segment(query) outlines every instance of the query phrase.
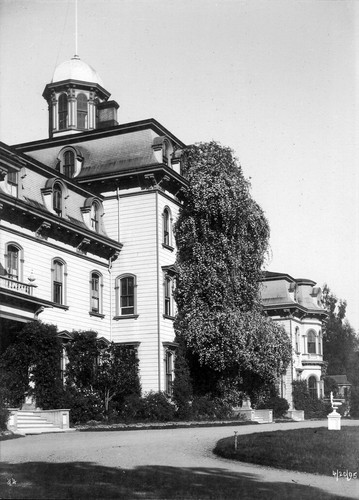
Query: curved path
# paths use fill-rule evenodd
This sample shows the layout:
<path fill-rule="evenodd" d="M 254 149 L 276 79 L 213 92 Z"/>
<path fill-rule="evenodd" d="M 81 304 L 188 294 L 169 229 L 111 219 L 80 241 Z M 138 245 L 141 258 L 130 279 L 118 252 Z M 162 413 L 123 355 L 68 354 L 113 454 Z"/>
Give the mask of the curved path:
<path fill-rule="evenodd" d="M 219 438 L 233 435 L 235 429 L 239 436 L 247 433 L 310 427 L 326 427 L 326 420 L 277 424 L 177 429 L 95 432 L 79 432 L 30 436 L 0 443 L 1 466 L 0 498 L 76 498 L 98 499 L 102 498 L 135 499 L 177 498 L 186 499 L 289 499 L 314 499 L 359 498 L 359 479 L 349 481 L 341 478 L 337 480 L 331 476 L 325 476 L 280 470 L 218 458 L 211 452 Z M 343 421 L 342 425 L 355 425 L 359 428 L 359 421 Z"/>

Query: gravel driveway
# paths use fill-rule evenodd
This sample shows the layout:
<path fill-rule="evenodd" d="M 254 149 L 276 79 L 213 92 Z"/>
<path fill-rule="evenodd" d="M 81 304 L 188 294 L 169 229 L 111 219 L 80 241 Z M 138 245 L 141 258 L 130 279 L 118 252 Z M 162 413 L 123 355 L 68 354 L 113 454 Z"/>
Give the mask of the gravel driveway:
<path fill-rule="evenodd" d="M 230 499 L 235 498 L 287 499 L 292 498 L 307 499 L 359 498 L 359 479 L 350 481 L 311 474 L 285 471 L 222 459 L 213 455 L 212 450 L 219 438 L 233 435 L 235 429 L 240 434 L 307 427 L 326 427 L 326 421 L 221 427 L 103 432 L 79 432 L 30 436 L 13 440 L 1 442 L 1 475 L 0 498 L 135 498 L 192 498 Z M 359 421 L 343 421 L 344 425 L 359 425 Z"/>

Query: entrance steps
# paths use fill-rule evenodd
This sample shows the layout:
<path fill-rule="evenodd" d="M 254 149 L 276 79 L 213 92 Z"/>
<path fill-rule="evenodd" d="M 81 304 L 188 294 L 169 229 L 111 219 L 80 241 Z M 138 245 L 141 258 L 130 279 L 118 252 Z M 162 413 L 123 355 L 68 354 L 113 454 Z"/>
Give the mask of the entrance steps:
<path fill-rule="evenodd" d="M 68 423 L 68 410 L 62 411 L 62 410 L 50 410 L 46 411 L 38 410 L 13 410 L 11 413 L 8 423 L 8 428 L 16 433 L 25 435 L 32 434 L 53 433 L 71 431 L 75 429 L 70 429 Z M 64 412 L 60 415 L 62 418 L 57 418 L 60 411 Z"/>

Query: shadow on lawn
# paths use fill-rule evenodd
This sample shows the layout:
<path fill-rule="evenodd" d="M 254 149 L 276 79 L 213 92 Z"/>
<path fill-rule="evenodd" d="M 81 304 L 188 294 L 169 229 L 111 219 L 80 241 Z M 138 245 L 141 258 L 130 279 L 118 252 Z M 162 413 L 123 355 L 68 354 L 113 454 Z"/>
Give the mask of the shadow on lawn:
<path fill-rule="evenodd" d="M 269 499 L 328 499 L 338 498 L 315 488 L 296 484 L 260 482 L 255 474 L 236 473 L 217 468 L 184 468 L 161 466 L 144 466 L 133 469 L 126 469 L 107 467 L 88 462 L 53 463 L 39 462 L 28 462 L 20 464 L 2 464 L 0 468 L 0 498 L 32 498 L 41 499 L 48 498 L 79 499 L 83 498 L 92 499 L 114 498 L 119 499 L 214 499 L 254 499 L 258 498 Z M 333 480 L 328 476 L 328 481 Z"/>

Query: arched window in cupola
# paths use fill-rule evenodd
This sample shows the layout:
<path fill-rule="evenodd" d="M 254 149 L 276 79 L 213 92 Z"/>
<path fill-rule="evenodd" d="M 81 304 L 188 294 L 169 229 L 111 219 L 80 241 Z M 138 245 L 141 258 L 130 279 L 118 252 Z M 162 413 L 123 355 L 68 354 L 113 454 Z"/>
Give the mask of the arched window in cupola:
<path fill-rule="evenodd" d="M 85 94 L 81 93 L 77 95 L 77 128 L 84 129 L 88 128 L 87 127 L 88 103 L 87 98 Z"/>
<path fill-rule="evenodd" d="M 66 93 L 62 93 L 59 98 L 58 108 L 59 110 L 59 130 L 63 130 L 67 128 L 68 124 L 68 101 Z"/>

